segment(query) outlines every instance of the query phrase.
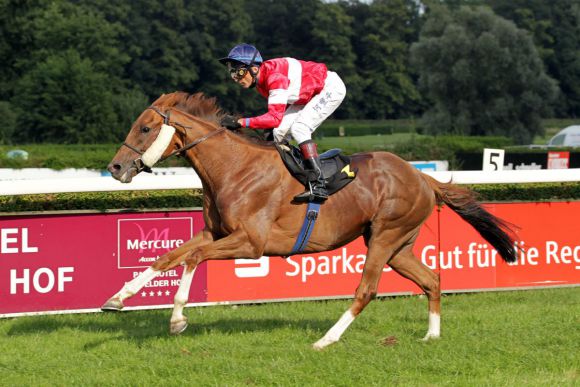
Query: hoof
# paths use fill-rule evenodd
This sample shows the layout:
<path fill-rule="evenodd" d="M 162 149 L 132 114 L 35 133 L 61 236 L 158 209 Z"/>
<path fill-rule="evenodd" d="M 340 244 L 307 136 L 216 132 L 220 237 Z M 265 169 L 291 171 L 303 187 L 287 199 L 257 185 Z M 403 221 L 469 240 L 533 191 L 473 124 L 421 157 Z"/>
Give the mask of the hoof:
<path fill-rule="evenodd" d="M 103 311 L 121 311 L 124 307 L 123 303 L 120 298 L 116 297 L 114 297 L 110 299 L 101 307 L 102 312 Z"/>
<path fill-rule="evenodd" d="M 319 351 L 323 350 L 323 349 L 332 344 L 338 341 L 339 340 L 328 339 L 330 338 L 323 337 L 323 338 L 319 340 L 315 343 L 313 345 L 313 349 Z"/>
<path fill-rule="evenodd" d="M 170 334 L 173 335 L 178 335 L 185 331 L 188 326 L 187 318 L 185 316 L 184 319 L 179 321 L 173 322 L 170 323 Z"/>
<path fill-rule="evenodd" d="M 439 335 L 428 333 L 425 337 L 420 340 L 420 341 L 425 342 L 431 341 L 432 340 L 436 340 L 440 339 L 440 335 Z"/>

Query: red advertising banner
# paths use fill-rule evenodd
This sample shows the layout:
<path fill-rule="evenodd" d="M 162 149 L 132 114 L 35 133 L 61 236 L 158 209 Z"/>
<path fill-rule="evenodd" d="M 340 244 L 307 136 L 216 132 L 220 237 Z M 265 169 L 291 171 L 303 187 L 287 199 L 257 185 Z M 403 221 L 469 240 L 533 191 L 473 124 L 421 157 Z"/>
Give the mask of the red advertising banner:
<path fill-rule="evenodd" d="M 203 219 L 200 211 L 141 213 L 9 216 L 0 218 L 0 317 L 42 312 L 88 311 L 97 309 L 127 282 L 144 270 L 162 254 L 178 246 L 203 228 Z M 440 273 L 443 291 L 485 290 L 550 286 L 580 285 L 580 236 L 576 223 L 580 216 L 580 202 L 489 204 L 488 209 L 494 214 L 518 226 L 516 245 L 521 248 L 518 263 L 506 265 L 493 249 L 472 228 L 446 207 L 433 213 L 422 229 L 414 250 L 417 258 Z M 279 257 L 263 257 L 257 260 L 214 261 L 202 264 L 196 272 L 189 299 L 191 303 L 236 302 L 313 298 L 351 297 L 359 283 L 367 251 L 361 238 L 341 248 L 318 254 L 299 254 L 285 260 Z M 154 279 L 125 304 L 129 307 L 151 307 L 170 306 L 181 277 L 182 268 L 176 268 Z M 379 289 L 379 294 L 420 293 L 419 288 L 385 266 Z"/>
<path fill-rule="evenodd" d="M 547 169 L 568 169 L 570 161 L 570 151 L 563 151 L 557 152 L 553 151 L 549 151 L 548 154 L 547 165 Z"/>
<path fill-rule="evenodd" d="M 151 265 L 159 255 L 179 245 L 203 228 L 203 219 L 200 212 L 196 212 L 68 215 L 1 217 L 0 222 L 0 315 L 46 311 L 59 311 L 93 309 L 98 308 L 128 281 Z M 170 270 L 149 283 L 140 293 L 126 302 L 127 306 L 171 305 L 181 277 L 181 270 Z M 205 265 L 198 269 L 198 280 L 192 285 L 191 302 L 205 302 Z"/>
<path fill-rule="evenodd" d="M 580 234 L 575 223 L 580 217 L 580 202 L 550 203 L 490 204 L 486 206 L 490 212 L 516 225 L 517 235 L 516 245 L 523 248 L 518 262 L 512 266 L 504 263 L 493 248 L 457 215 L 446 206 L 439 212 L 435 211 L 423 227 L 414 249 L 416 257 L 432 269 L 440 271 L 442 291 L 485 290 L 580 284 Z M 353 296 L 360 280 L 366 252 L 363 240 L 359 239 L 339 249 L 326 253 L 297 255 L 285 260 L 278 257 L 263 257 L 258 261 L 237 260 L 224 262 L 209 262 L 208 279 L 208 301 L 238 301 Z M 390 269 L 387 264 L 384 270 L 379 286 L 379 294 L 420 293 L 419 288 Z"/>
<path fill-rule="evenodd" d="M 285 260 L 279 257 L 263 257 L 257 262 L 249 260 L 236 260 L 221 262 L 208 262 L 208 301 L 234 301 L 309 298 L 342 297 L 352 296 L 360 280 L 366 256 L 366 249 L 362 237 L 336 250 L 315 254 L 298 254 Z M 414 284 L 393 271 L 389 267 L 385 267 L 379 286 L 380 293 L 388 294 L 418 292 L 419 290 Z M 431 246 L 434 254 L 437 248 L 437 212 L 428 219 L 421 232 L 417 242 L 423 246 Z"/>
<path fill-rule="evenodd" d="M 490 212 L 514 224 L 517 232 L 516 245 L 520 248 L 518 262 L 510 265 L 504 263 L 494 250 L 471 227 L 465 227 L 465 223 L 447 207 L 442 210 L 441 253 L 443 257 L 441 263 L 442 283 L 444 290 L 461 290 L 529 287 L 580 284 L 580 234 L 577 227 L 577 220 L 580 215 L 580 202 L 547 203 L 491 204 L 487 206 Z"/>

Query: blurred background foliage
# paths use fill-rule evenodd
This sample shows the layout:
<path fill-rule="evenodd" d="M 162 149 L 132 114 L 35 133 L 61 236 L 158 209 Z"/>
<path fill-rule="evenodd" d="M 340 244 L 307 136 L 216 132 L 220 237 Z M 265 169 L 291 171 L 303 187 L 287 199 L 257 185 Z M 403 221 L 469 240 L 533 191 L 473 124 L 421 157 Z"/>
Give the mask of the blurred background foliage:
<path fill-rule="evenodd" d="M 77 144 L 113 143 L 123 139 L 136 115 L 161 94 L 175 91 L 202 92 L 217 98 L 224 110 L 247 115 L 263 112 L 266 103 L 252 90 L 245 90 L 234 84 L 216 59 L 226 55 L 232 46 L 242 41 L 256 44 L 265 59 L 282 56 L 323 62 L 341 75 L 348 87 L 348 97 L 332 118 L 342 120 L 412 121 L 410 133 L 446 135 L 504 136 L 515 144 L 530 143 L 535 137 L 545 135 L 541 119 L 547 117 L 575 119 L 580 116 L 580 0 L 543 1 L 539 0 L 425 0 L 326 1 L 318 0 L 231 0 L 227 1 L 191 0 L 0 0 L 0 113 L 4 119 L 0 129 L 0 144 L 44 143 Z M 389 123 L 382 134 L 394 134 L 403 126 Z"/>

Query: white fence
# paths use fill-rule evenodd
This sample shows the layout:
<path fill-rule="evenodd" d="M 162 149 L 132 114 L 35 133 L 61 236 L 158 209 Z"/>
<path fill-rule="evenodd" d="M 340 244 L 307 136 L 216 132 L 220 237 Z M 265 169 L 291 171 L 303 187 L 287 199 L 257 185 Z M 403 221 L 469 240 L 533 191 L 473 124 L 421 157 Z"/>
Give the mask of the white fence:
<path fill-rule="evenodd" d="M 18 195 L 75 192 L 124 191 L 131 190 L 196 189 L 201 189 L 201 182 L 198 176 L 194 174 L 186 175 L 166 175 L 158 176 L 142 173 L 134 178 L 130 184 L 121 183 L 108 176 L 96 177 L 25 180 L 0 181 L 0 195 Z M 546 182 L 561 182 L 580 181 L 580 169 L 539 170 L 516 170 L 487 172 L 481 171 L 450 171 L 424 172 L 443 182 L 451 182 L 459 184 L 523 183 Z"/>

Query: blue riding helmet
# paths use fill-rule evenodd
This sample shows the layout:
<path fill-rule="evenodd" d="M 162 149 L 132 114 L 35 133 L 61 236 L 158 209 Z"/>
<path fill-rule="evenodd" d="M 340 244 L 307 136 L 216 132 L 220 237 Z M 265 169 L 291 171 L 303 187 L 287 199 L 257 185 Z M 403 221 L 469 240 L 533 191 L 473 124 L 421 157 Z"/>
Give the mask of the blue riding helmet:
<path fill-rule="evenodd" d="M 263 62 L 260 52 L 252 45 L 245 43 L 236 45 L 229 53 L 228 56 L 223 58 L 219 59 L 220 63 L 226 65 L 230 62 L 241 64 L 248 66 L 259 65 Z"/>

